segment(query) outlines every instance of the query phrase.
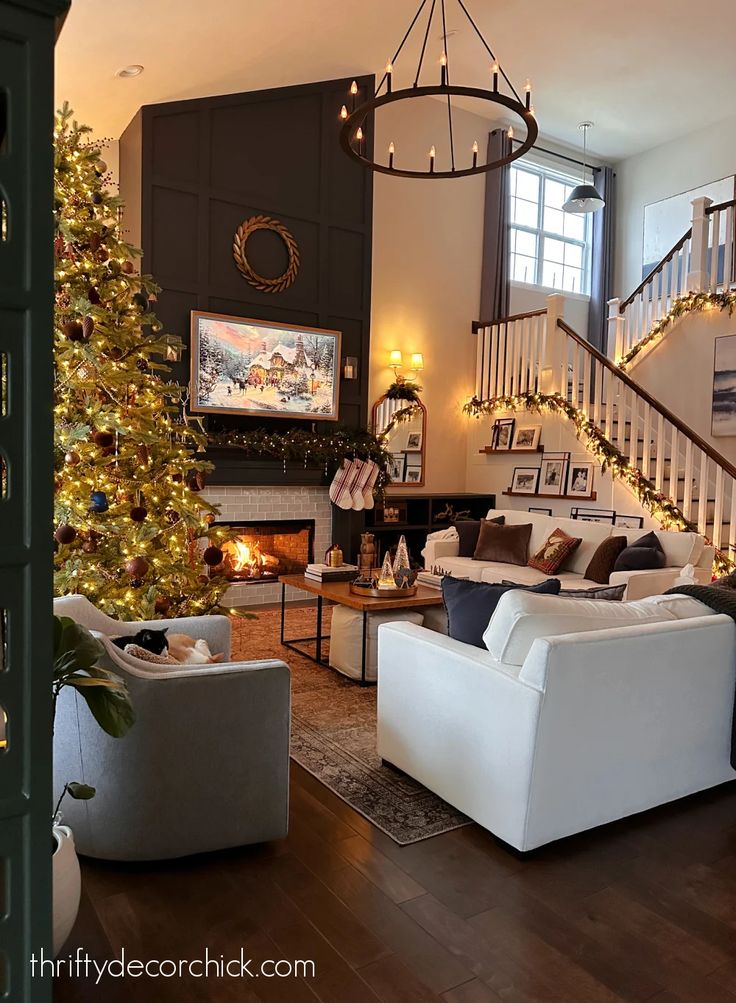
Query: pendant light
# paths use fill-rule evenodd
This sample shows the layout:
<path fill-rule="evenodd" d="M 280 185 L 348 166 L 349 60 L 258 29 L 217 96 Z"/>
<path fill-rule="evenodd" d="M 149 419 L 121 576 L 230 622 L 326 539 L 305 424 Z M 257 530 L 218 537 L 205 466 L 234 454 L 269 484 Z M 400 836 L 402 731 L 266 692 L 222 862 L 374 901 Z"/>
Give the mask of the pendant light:
<path fill-rule="evenodd" d="M 587 130 L 593 126 L 593 122 L 585 121 L 577 127 L 583 131 L 583 183 L 575 187 L 562 207 L 563 212 L 581 214 L 594 212 L 604 207 L 605 202 L 594 186 L 586 183 L 587 147 Z"/>

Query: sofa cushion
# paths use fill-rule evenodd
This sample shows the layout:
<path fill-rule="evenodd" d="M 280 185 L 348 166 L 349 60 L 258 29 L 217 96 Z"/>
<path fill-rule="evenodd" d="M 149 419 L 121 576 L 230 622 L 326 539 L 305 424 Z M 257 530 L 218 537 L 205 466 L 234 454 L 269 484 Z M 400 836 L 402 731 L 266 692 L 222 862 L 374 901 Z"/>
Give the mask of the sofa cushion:
<path fill-rule="evenodd" d="M 473 557 L 477 545 L 482 523 L 485 520 L 459 520 L 453 524 L 459 539 L 459 557 Z M 489 521 L 500 525 L 504 525 L 505 516 L 500 516 Z"/>
<path fill-rule="evenodd" d="M 688 595 L 667 594 L 647 597 L 640 601 L 658 609 L 665 609 L 672 613 L 677 619 L 685 619 L 704 616 L 717 615 L 715 611 L 701 602 Z"/>
<path fill-rule="evenodd" d="M 599 544 L 588 565 L 585 572 L 585 577 L 601 584 L 607 584 L 615 566 L 616 560 L 628 544 L 627 537 L 624 535 L 608 536 Z"/>
<path fill-rule="evenodd" d="M 439 573 L 444 573 L 460 579 L 468 579 L 474 581 L 481 581 L 483 573 L 485 569 L 495 567 L 491 563 L 475 561 L 471 558 L 449 557 L 441 557 L 436 561 L 437 566 L 440 570 Z"/>
<path fill-rule="evenodd" d="M 573 588 L 569 589 L 562 588 L 559 596 L 584 599 L 593 599 L 611 601 L 622 601 L 627 587 L 625 583 L 620 585 L 600 585 L 593 587 L 577 589 Z"/>
<path fill-rule="evenodd" d="M 581 543 L 563 563 L 562 570 L 571 571 L 586 577 L 587 568 L 593 555 L 602 541 L 610 536 L 612 529 L 611 525 L 582 520 L 557 520 L 555 524 L 573 536 L 581 538 Z"/>
<path fill-rule="evenodd" d="M 479 539 L 473 556 L 475 560 L 497 562 L 515 565 L 527 565 L 532 526 L 530 523 L 515 525 L 501 525 L 487 519 L 481 521 Z"/>
<path fill-rule="evenodd" d="M 509 585 L 492 584 L 459 580 L 446 575 L 442 580 L 442 593 L 448 616 L 448 633 L 451 638 L 480 648 L 484 647 L 483 635 L 501 597 L 506 593 L 512 591 L 534 591 L 553 595 L 559 592 L 560 584 L 556 579 L 550 579 L 533 586 Z"/>
<path fill-rule="evenodd" d="M 630 544 L 619 554 L 614 566 L 614 571 L 629 571 L 652 570 L 662 568 L 666 566 L 665 554 L 661 544 L 655 532 L 651 531 Z"/>
<path fill-rule="evenodd" d="M 649 622 L 662 622 L 677 619 L 671 611 L 645 602 L 619 602 L 534 595 L 531 591 L 512 590 L 501 597 L 494 613 L 483 635 L 483 641 L 491 654 L 500 662 L 518 666 L 523 664 L 535 639 L 573 633 L 594 631 Z"/>
<path fill-rule="evenodd" d="M 535 584 L 545 580 L 546 576 L 538 570 L 529 568 L 511 568 L 506 565 L 487 565 L 480 579 L 485 582 L 499 582 L 503 584 Z M 599 587 L 598 583 L 585 579 L 580 575 L 569 572 L 560 572 L 554 577 L 560 581 L 562 589 L 570 589 L 575 590 L 595 588 Z"/>
<path fill-rule="evenodd" d="M 655 536 L 665 555 L 665 567 L 683 568 L 686 564 L 691 563 L 697 566 L 703 555 L 705 544 L 704 538 L 698 533 L 656 530 Z M 629 546 L 636 544 L 641 531 L 633 531 L 628 534 Z"/>
<path fill-rule="evenodd" d="M 542 548 L 530 557 L 528 565 L 549 575 L 553 575 L 561 568 L 563 564 L 581 544 L 582 538 L 571 536 L 562 529 L 557 528 L 549 536 Z"/>

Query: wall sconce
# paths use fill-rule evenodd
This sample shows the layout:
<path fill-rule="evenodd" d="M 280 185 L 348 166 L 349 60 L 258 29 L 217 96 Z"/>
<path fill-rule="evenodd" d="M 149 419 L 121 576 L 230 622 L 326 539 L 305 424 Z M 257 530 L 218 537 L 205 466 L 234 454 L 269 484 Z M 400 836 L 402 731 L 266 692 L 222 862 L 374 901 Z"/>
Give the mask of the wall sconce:
<path fill-rule="evenodd" d="M 344 380 L 358 380 L 358 357 L 345 357 L 343 360 L 343 365 L 342 374 Z"/>
<path fill-rule="evenodd" d="M 401 350 L 394 350 L 390 352 L 389 361 L 389 367 L 393 369 L 396 381 L 403 381 L 404 377 L 398 371 L 403 368 L 403 356 Z M 410 365 L 407 367 L 409 372 L 415 376 L 424 369 L 423 353 L 412 353 L 410 357 Z"/>

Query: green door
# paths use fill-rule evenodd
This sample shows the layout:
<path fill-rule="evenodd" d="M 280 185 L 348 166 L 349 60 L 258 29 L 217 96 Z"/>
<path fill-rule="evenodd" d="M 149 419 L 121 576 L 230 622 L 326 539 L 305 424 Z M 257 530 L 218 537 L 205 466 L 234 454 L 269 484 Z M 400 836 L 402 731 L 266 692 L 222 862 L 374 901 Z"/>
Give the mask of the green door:
<path fill-rule="evenodd" d="M 53 465 L 52 442 L 53 174 L 53 46 L 59 19 L 69 0 L 0 0 L 0 733 L 0 998 L 18 1003 L 51 999 L 51 979 L 31 979 L 30 957 L 43 949 L 48 958 L 51 941 L 51 717 L 50 713 Z"/>

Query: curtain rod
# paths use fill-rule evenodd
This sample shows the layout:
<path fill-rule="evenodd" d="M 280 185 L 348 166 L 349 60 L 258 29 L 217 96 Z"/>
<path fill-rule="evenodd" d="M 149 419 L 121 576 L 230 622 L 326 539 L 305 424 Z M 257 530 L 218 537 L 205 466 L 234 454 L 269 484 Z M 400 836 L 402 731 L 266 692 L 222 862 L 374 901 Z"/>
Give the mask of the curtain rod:
<path fill-rule="evenodd" d="M 530 152 L 534 150 L 547 154 L 556 158 L 561 159 L 582 167 L 584 166 L 593 173 L 600 172 L 601 168 L 599 167 L 588 164 L 584 165 L 583 162 L 576 159 L 539 146 L 534 146 Z M 512 138 L 511 142 L 521 146 L 523 140 Z"/>

